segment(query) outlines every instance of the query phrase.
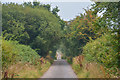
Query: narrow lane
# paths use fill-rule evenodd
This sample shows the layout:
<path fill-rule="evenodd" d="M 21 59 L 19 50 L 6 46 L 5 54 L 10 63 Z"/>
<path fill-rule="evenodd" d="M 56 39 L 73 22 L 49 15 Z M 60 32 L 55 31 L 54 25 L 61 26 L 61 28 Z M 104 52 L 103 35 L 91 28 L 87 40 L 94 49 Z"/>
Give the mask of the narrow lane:
<path fill-rule="evenodd" d="M 60 60 L 55 60 L 53 64 L 49 69 L 41 78 L 77 78 L 76 74 L 74 72 L 71 67 L 67 62 L 66 60 L 58 59 Z"/>

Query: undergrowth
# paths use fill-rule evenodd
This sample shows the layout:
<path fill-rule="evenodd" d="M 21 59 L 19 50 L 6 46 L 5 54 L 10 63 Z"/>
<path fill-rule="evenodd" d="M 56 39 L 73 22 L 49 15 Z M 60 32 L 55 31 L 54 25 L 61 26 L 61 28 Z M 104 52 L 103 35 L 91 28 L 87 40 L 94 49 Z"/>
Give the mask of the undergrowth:
<path fill-rule="evenodd" d="M 3 73 L 2 77 L 5 78 L 40 78 L 40 76 L 42 76 L 45 71 L 48 71 L 46 70 L 50 67 L 51 63 L 49 62 L 53 62 L 49 59 L 50 58 L 46 59 L 42 57 L 34 50 L 29 46 L 20 44 L 16 41 L 12 41 L 2 40 L 2 68 L 3 66 L 2 75 Z"/>

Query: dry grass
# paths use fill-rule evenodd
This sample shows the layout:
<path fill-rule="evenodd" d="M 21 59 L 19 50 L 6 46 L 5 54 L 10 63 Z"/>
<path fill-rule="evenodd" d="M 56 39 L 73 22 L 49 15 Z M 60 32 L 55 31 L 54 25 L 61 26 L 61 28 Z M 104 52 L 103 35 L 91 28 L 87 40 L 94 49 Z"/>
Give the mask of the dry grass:
<path fill-rule="evenodd" d="M 98 64 L 93 62 L 94 63 L 89 63 L 89 70 L 87 71 L 91 74 L 89 74 L 89 78 L 104 78 L 104 76 L 101 71 Z"/>
<path fill-rule="evenodd" d="M 6 70 L 8 73 L 8 77 L 11 77 L 12 74 L 14 74 L 14 78 L 40 78 L 43 74 L 45 72 L 49 69 L 50 65 L 50 63 L 48 62 L 45 64 L 44 64 L 37 66 L 32 65 L 28 63 L 24 64 L 22 63 L 18 63 L 11 66 Z"/>
<path fill-rule="evenodd" d="M 77 63 L 75 58 L 73 58 L 73 62 L 72 67 L 75 73 L 77 74 L 78 78 L 104 78 L 105 77 L 102 70 L 101 71 L 100 65 L 94 62 L 90 63 L 86 62 L 88 61 L 83 60 L 82 63 L 83 66 L 81 68 L 78 63 Z"/>
<path fill-rule="evenodd" d="M 80 70 L 82 71 L 77 71 L 77 72 L 74 70 L 77 74 L 78 78 L 104 78 L 104 75 L 101 71 L 98 64 L 94 63 L 88 63 L 90 64 L 87 66 L 85 65 L 89 64 L 87 63 L 88 64 L 84 64 L 84 67 Z M 86 66 L 88 68 L 88 69 L 87 71 Z M 73 69 L 74 69 L 74 68 L 73 67 Z"/>

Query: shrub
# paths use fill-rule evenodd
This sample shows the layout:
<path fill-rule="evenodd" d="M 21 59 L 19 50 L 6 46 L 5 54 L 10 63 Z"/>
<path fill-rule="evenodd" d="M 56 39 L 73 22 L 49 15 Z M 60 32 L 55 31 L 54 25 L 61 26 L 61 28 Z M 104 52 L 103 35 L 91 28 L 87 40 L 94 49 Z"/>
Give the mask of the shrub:
<path fill-rule="evenodd" d="M 3 68 L 6 68 L 10 65 L 14 64 L 18 62 L 25 62 L 23 63 L 28 62 L 33 64 L 34 63 L 39 59 L 40 59 L 40 57 L 36 52 L 36 51 L 31 48 L 30 47 L 30 46 L 20 44 L 16 41 L 12 41 L 2 40 L 2 64 Z"/>
<path fill-rule="evenodd" d="M 118 61 L 118 53 L 117 48 L 118 50 L 117 46 L 118 48 L 118 42 L 115 38 L 115 35 L 111 35 L 110 33 L 106 34 L 105 34 L 99 38 L 95 40 L 93 40 L 87 43 L 86 46 L 83 47 L 83 54 L 85 55 L 86 59 L 86 60 L 91 61 L 95 61 L 103 65 L 104 67 L 109 69 L 108 71 L 106 68 L 106 71 L 115 75 L 118 75 L 117 70 L 118 64 L 119 66 Z"/>
<path fill-rule="evenodd" d="M 47 60 L 52 64 L 54 62 L 53 57 L 52 59 L 49 53 L 46 57 Z"/>
<path fill-rule="evenodd" d="M 8 67 L 8 65 L 9 65 L 16 62 L 17 58 L 17 55 L 19 51 L 15 48 L 15 46 L 14 45 L 18 42 L 14 42 L 14 43 L 11 41 L 7 41 L 3 40 L 2 43 L 2 65 L 4 69 L 4 67 Z"/>
<path fill-rule="evenodd" d="M 72 57 L 68 57 L 66 58 L 68 63 L 71 64 L 72 64 Z"/>
<path fill-rule="evenodd" d="M 29 46 L 18 44 L 20 45 L 15 45 L 18 50 L 19 50 L 19 55 L 18 53 L 19 58 L 17 60 L 24 62 L 26 62 L 33 63 L 33 64 L 38 60 L 40 59 L 40 55 L 34 50 Z"/>

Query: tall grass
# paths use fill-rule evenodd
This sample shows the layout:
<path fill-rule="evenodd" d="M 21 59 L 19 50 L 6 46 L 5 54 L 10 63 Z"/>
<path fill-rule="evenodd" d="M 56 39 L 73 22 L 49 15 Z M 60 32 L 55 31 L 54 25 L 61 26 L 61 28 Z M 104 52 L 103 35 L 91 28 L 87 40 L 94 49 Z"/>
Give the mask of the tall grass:
<path fill-rule="evenodd" d="M 90 63 L 84 59 L 85 60 L 80 61 L 82 62 L 80 64 L 77 60 L 77 57 L 75 57 L 73 58 L 72 67 L 78 78 L 104 78 L 104 76 L 101 71 L 100 69 L 100 65 L 95 63 L 96 62 L 92 62 Z M 79 65 L 82 64 L 82 66 Z"/>

